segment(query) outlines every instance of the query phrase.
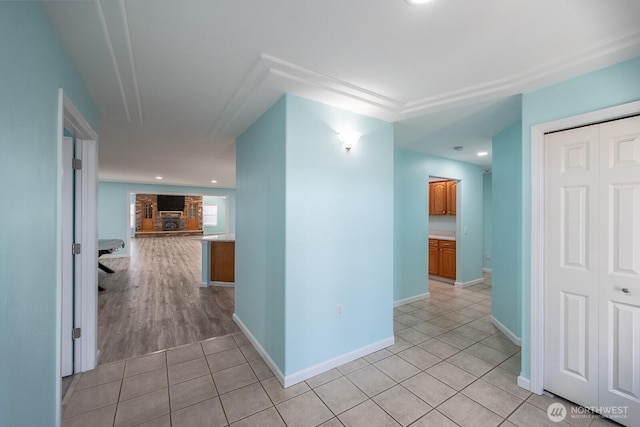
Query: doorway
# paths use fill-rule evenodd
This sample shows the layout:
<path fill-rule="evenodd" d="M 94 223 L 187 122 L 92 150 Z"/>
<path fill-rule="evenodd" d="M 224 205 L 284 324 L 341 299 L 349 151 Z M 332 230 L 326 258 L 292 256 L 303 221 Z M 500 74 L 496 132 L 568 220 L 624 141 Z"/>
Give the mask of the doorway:
<path fill-rule="evenodd" d="M 457 254 L 461 252 L 462 246 L 459 230 L 460 226 L 459 215 L 457 208 L 459 206 L 458 199 L 460 181 L 448 178 L 429 176 L 428 205 L 429 209 L 428 234 L 429 254 L 428 258 L 429 268 L 429 278 L 452 284 L 461 285 L 457 280 L 457 273 L 461 258 Z"/>
<path fill-rule="evenodd" d="M 195 342 L 238 331 L 232 320 L 234 305 L 234 290 L 215 287 L 201 287 L 202 234 L 227 234 L 232 223 L 229 219 L 229 196 L 222 194 L 213 196 L 164 185 L 131 184 L 109 202 L 109 212 L 120 215 L 122 227 L 100 232 L 126 240 L 126 250 L 103 256 L 99 259 L 115 273 L 109 274 L 99 272 L 99 284 L 106 290 L 98 294 L 98 346 L 100 350 L 99 365 Z M 159 219 L 157 195 L 182 196 L 185 204 L 180 207 L 181 230 L 146 232 L 142 226 L 146 205 L 152 206 L 147 216 Z M 195 218 L 198 224 L 189 226 L 189 220 Z M 175 213 L 167 210 L 162 213 Z"/>
<path fill-rule="evenodd" d="M 640 359 L 640 347 L 635 339 L 625 339 L 639 335 L 640 319 L 640 303 L 624 291 L 640 287 L 640 268 L 637 264 L 638 237 L 637 211 L 640 207 L 640 184 L 638 168 L 640 164 L 640 140 L 633 130 L 615 130 L 616 122 L 596 126 L 596 137 L 590 136 L 588 128 L 574 129 L 572 142 L 544 143 L 545 133 L 621 118 L 640 113 L 640 102 L 532 127 L 532 200 L 531 373 L 530 390 L 536 393 L 548 389 L 583 405 L 601 407 L 625 406 L 630 411 L 626 422 L 638 416 L 640 392 L 640 375 L 637 371 Z M 544 175 L 552 162 L 560 172 L 558 177 Z M 554 241 L 545 245 L 545 233 L 557 233 Z M 519 384 L 526 387 L 528 381 L 519 377 Z M 554 378 L 563 378 L 561 386 L 555 383 Z"/>
<path fill-rule="evenodd" d="M 60 88 L 58 103 L 58 158 L 57 207 L 58 260 L 56 317 L 57 321 L 56 327 L 58 348 L 56 353 L 57 365 L 57 390 L 61 390 L 62 377 L 75 373 L 90 370 L 96 366 L 97 354 L 96 338 L 97 264 L 97 157 L 96 134 Z M 57 397 L 57 407 L 61 406 L 61 392 Z"/>

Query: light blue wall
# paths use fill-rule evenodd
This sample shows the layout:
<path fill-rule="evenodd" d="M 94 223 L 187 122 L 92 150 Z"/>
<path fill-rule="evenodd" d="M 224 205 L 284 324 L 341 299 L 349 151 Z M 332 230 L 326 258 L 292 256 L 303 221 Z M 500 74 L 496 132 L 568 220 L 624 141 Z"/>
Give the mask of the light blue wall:
<path fill-rule="evenodd" d="M 284 373 L 285 356 L 285 188 L 286 98 L 283 97 L 275 104 L 242 135 L 236 141 L 236 187 L 237 195 L 236 240 L 235 313 L 280 369 Z"/>
<path fill-rule="evenodd" d="M 0 426 L 54 426 L 59 409 L 55 403 L 59 393 L 59 337 L 56 331 L 59 320 L 56 313 L 59 283 L 57 259 L 59 248 L 56 224 L 58 161 L 58 88 L 62 89 L 97 132 L 98 114 L 87 92 L 45 15 L 39 2 L 0 2 L 0 86 L 0 193 L 5 203 L 0 204 L 0 234 L 2 241 L 0 248 L 0 388 Z"/>
<path fill-rule="evenodd" d="M 100 239 L 121 239 L 127 242 L 127 234 L 129 230 L 129 193 L 154 194 L 214 195 L 229 196 L 229 233 L 235 233 L 235 189 L 201 187 L 179 186 L 113 182 L 100 181 L 98 185 L 98 234 Z M 128 255 L 128 247 L 118 251 L 118 255 Z"/>
<path fill-rule="evenodd" d="M 429 232 L 440 231 L 444 231 L 455 232 L 457 228 L 457 217 L 449 215 L 429 215 Z"/>
<path fill-rule="evenodd" d="M 521 280 L 520 273 L 522 265 L 521 246 L 521 208 L 520 204 L 521 184 L 521 165 L 520 161 L 522 153 L 521 134 L 521 123 L 518 122 L 494 136 L 492 146 L 493 159 L 492 166 L 492 241 L 500 242 L 493 247 L 492 262 L 493 266 L 492 281 L 492 316 L 500 322 L 517 337 L 521 337 Z"/>
<path fill-rule="evenodd" d="M 226 232 L 227 220 L 227 215 L 226 211 L 227 205 L 227 198 L 218 196 L 203 196 L 203 206 L 206 205 L 210 206 L 213 205 L 217 206 L 217 212 L 218 222 L 216 226 L 203 226 L 203 230 L 204 234 L 218 234 Z M 233 231 L 229 231 L 230 233 Z"/>
<path fill-rule="evenodd" d="M 483 240 L 484 238 L 483 247 L 484 247 L 483 254 L 483 269 L 492 269 L 492 262 L 491 258 L 492 254 L 493 215 L 492 186 L 492 173 L 485 173 L 483 176 Z"/>
<path fill-rule="evenodd" d="M 286 365 L 285 374 L 290 374 L 393 336 L 392 321 L 393 279 L 393 125 L 388 123 L 293 96 L 287 94 L 286 179 Z M 363 134 L 358 145 L 348 153 L 339 143 L 336 132 L 342 129 L 353 129 Z M 341 318 L 336 318 L 336 307 L 340 303 L 345 311 Z"/>
<path fill-rule="evenodd" d="M 393 225 L 393 128 L 390 124 L 286 94 L 237 140 L 237 163 L 236 314 L 261 344 L 284 375 L 290 375 L 392 336 Z M 345 128 L 356 129 L 363 134 L 360 143 L 349 153 L 338 142 L 336 131 Z M 336 307 L 340 303 L 345 311 L 341 318 L 336 318 Z"/>
<path fill-rule="evenodd" d="M 480 166 L 400 149 L 396 149 L 394 157 L 394 201 L 395 205 L 394 228 L 394 302 L 423 294 L 428 291 L 428 230 L 429 226 L 428 203 L 428 176 L 434 176 L 459 180 L 458 195 L 457 261 L 457 281 L 463 283 L 482 278 L 483 228 L 483 170 Z"/>
<path fill-rule="evenodd" d="M 521 163 L 522 167 L 522 229 L 521 238 L 523 266 L 521 274 L 523 307 L 522 312 L 522 361 L 523 377 L 530 378 L 530 338 L 529 333 L 531 313 L 530 309 L 531 243 L 530 233 L 531 227 L 531 171 L 530 167 L 531 125 L 560 119 L 614 106 L 640 100 L 640 56 L 631 60 L 597 71 L 527 94 L 523 95 L 522 138 L 523 143 Z"/>

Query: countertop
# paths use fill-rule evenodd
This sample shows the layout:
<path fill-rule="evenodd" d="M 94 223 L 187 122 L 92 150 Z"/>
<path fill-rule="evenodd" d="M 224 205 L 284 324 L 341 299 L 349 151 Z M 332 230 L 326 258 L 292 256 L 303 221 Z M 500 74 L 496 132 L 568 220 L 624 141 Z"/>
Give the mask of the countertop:
<path fill-rule="evenodd" d="M 456 237 L 455 232 L 441 231 L 430 231 L 428 237 L 430 239 L 456 241 Z"/>
<path fill-rule="evenodd" d="M 226 242 L 235 242 L 235 234 L 229 233 L 231 234 L 224 234 L 208 235 L 200 236 L 193 239 L 195 240 L 199 240 L 203 242 L 213 241 Z"/>

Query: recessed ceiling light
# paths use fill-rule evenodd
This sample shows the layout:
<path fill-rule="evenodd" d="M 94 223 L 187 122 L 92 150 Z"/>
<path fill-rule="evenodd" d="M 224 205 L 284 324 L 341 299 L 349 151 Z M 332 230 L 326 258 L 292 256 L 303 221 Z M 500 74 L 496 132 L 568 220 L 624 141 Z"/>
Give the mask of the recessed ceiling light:
<path fill-rule="evenodd" d="M 484 151 L 480 151 L 482 152 L 478 152 L 477 155 L 477 156 L 481 157 L 489 155 L 488 154 L 488 152 Z"/>
<path fill-rule="evenodd" d="M 161 180 L 164 178 L 161 176 L 156 176 L 155 179 L 157 180 Z"/>
<path fill-rule="evenodd" d="M 211 183 L 217 183 L 217 180 L 211 180 Z"/>
<path fill-rule="evenodd" d="M 413 6 L 422 5 L 430 2 L 433 0 L 405 0 L 406 3 Z"/>

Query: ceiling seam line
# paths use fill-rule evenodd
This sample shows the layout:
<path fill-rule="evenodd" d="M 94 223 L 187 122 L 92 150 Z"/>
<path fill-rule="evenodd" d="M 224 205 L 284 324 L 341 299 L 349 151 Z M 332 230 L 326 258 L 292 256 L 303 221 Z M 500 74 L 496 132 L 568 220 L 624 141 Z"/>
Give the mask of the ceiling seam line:
<path fill-rule="evenodd" d="M 132 41 L 131 41 L 129 25 L 126 8 L 125 0 L 120 0 L 121 17 L 122 17 L 124 25 L 125 41 L 126 39 L 129 60 L 132 73 L 133 82 L 134 88 L 137 104 L 140 123 L 142 125 L 144 125 L 141 103 L 141 99 L 138 86 L 137 75 L 133 55 Z"/>
<path fill-rule="evenodd" d="M 119 88 L 128 122 L 131 123 L 131 118 L 123 85 L 121 76 L 112 43 L 109 31 L 107 25 L 106 20 L 102 6 L 100 0 L 95 0 L 96 8 L 103 32 L 112 63 L 116 74 L 116 78 Z"/>

